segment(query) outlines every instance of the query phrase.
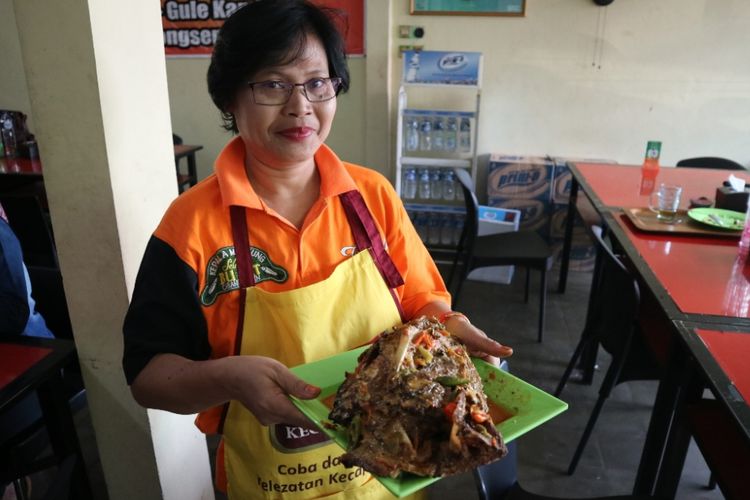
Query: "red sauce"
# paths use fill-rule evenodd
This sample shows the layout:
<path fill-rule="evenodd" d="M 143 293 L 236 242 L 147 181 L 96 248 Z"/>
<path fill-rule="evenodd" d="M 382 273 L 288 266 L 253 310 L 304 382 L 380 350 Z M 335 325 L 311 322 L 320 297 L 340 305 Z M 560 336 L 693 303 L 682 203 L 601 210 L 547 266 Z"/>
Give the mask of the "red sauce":
<path fill-rule="evenodd" d="M 496 425 L 512 417 L 514 414 L 512 411 L 495 403 L 491 401 L 488 401 L 489 412 L 493 422 Z"/>
<path fill-rule="evenodd" d="M 333 403 L 335 399 L 337 393 L 333 393 L 327 397 L 321 400 L 321 401 L 328 409 L 332 409 L 333 407 Z"/>

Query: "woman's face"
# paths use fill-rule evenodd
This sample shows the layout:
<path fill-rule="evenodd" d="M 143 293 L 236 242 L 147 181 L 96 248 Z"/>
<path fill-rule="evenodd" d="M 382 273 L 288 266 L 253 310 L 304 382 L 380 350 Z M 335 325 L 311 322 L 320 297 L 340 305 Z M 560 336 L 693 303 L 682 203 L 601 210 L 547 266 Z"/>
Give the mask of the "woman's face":
<path fill-rule="evenodd" d="M 255 104 L 250 86 L 238 92 L 231 110 L 234 116 L 241 137 L 245 145 L 249 164 L 256 162 L 275 168 L 291 167 L 313 161 L 313 155 L 328 136 L 336 110 L 336 98 L 322 102 L 310 103 L 304 94 L 301 86 L 296 86 L 288 102 L 282 105 L 263 105 Z M 251 77 L 250 82 L 262 82 L 271 80 L 289 83 L 303 83 L 315 78 L 329 78 L 328 62 L 323 45 L 316 36 L 308 34 L 304 48 L 299 58 L 286 65 L 266 68 Z"/>

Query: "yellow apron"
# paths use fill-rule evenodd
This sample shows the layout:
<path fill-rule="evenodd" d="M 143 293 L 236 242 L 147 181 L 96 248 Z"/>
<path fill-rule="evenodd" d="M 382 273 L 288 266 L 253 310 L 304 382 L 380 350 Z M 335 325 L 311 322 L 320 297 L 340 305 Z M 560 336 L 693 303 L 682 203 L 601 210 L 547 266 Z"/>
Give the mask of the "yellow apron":
<path fill-rule="evenodd" d="M 238 353 L 272 357 L 290 367 L 324 358 L 366 343 L 379 333 L 402 321 L 400 305 L 393 290 L 402 280 L 385 250 L 371 216 L 359 192 L 354 191 L 340 195 L 355 239 L 357 254 L 337 266 L 329 278 L 303 288 L 272 294 L 257 287 L 246 263 L 251 263 L 245 210 L 240 207 L 231 207 L 241 292 L 245 297 L 237 341 Z M 315 428 L 302 428 L 283 425 L 263 426 L 240 402 L 231 401 L 223 427 L 225 464 L 228 481 L 228 496 L 233 500 L 281 498 L 300 499 L 323 497 L 335 499 L 388 499 L 394 497 L 366 472 L 359 468 L 346 468 L 338 463 L 343 450 Z"/>

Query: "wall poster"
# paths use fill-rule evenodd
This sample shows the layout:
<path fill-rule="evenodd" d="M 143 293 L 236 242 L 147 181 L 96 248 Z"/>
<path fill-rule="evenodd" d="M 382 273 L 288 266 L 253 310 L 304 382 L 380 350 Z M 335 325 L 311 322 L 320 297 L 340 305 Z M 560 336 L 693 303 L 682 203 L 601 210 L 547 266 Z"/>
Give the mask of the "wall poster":
<path fill-rule="evenodd" d="M 488 16 L 525 16 L 525 0 L 411 0 L 410 13 L 420 15 L 465 15 Z"/>
<path fill-rule="evenodd" d="M 165 52 L 168 57 L 210 57 L 219 30 L 225 19 L 248 2 L 244 1 L 216 0 L 161 0 L 161 11 Z M 345 15 L 346 52 L 349 56 L 364 55 L 364 0 L 311 0 L 318 5 L 340 9 Z"/>

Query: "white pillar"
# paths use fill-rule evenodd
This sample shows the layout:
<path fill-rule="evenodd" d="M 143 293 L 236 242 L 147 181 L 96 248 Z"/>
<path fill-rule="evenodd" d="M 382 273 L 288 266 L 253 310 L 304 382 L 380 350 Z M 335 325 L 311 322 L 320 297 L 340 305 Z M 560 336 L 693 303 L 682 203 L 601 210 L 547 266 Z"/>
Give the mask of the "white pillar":
<path fill-rule="evenodd" d="M 156 411 L 146 412 L 133 401 L 121 370 L 122 344 L 121 327 L 145 245 L 166 207 L 177 194 L 159 4 L 153 0 L 112 1 L 108 0 L 14 0 L 14 5 L 35 128 L 44 168 L 45 183 L 77 348 L 82 366 L 93 423 L 109 495 L 111 500 L 214 498 L 205 440 L 193 425 L 193 418 Z"/>

